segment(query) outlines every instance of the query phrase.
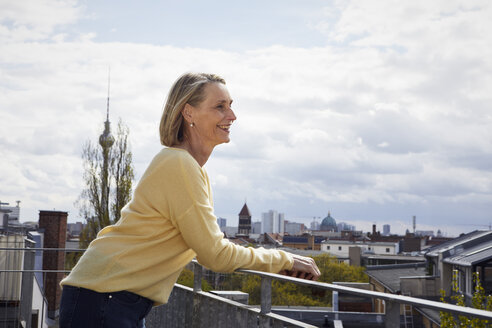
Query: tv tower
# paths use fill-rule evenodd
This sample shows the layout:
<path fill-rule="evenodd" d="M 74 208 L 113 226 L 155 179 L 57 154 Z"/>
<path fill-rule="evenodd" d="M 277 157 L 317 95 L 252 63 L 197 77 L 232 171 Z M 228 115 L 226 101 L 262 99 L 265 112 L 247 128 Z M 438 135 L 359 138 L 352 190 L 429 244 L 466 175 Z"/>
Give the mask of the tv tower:
<path fill-rule="evenodd" d="M 101 145 L 103 152 L 103 166 L 101 174 L 101 214 L 105 218 L 101 218 L 109 224 L 109 189 L 109 163 L 110 151 L 113 144 L 115 140 L 110 131 L 109 110 L 110 86 L 110 70 L 108 70 L 108 84 L 107 107 L 107 114 L 104 131 L 99 138 L 99 144 Z"/>

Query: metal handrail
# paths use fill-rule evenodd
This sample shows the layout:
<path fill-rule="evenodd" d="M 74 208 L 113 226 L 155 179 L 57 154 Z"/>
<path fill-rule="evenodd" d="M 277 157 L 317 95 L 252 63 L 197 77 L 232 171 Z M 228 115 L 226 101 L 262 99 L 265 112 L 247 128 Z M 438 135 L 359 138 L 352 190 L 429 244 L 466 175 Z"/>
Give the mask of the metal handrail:
<path fill-rule="evenodd" d="M 394 302 L 402 304 L 408 304 L 419 307 L 431 309 L 439 311 L 452 313 L 452 314 L 478 318 L 492 321 L 492 312 L 473 308 L 460 306 L 418 298 L 407 296 L 371 291 L 349 287 L 297 278 L 278 274 L 262 272 L 253 270 L 240 269 L 235 272 L 240 272 L 255 275 L 266 278 L 274 279 L 298 284 L 306 286 L 334 291 L 341 293 L 350 294 L 365 297 L 380 299 L 390 302 Z"/>
<path fill-rule="evenodd" d="M 314 288 L 327 290 L 364 297 L 369 297 L 373 299 L 380 299 L 392 303 L 406 304 L 422 308 L 425 308 L 457 315 L 477 318 L 492 321 L 492 312 L 478 309 L 450 304 L 402 295 L 398 295 L 349 287 L 303 279 L 272 273 L 263 272 L 254 270 L 239 269 L 234 272 L 236 272 L 260 276 L 264 282 L 262 282 L 262 295 L 264 289 L 266 293 L 271 286 L 271 280 L 275 279 L 280 281 L 289 282 Z M 85 249 L 49 248 L 2 248 L 0 250 L 45 251 L 83 252 Z M 0 270 L 0 272 L 24 273 L 69 273 L 71 270 Z M 271 308 L 271 298 L 268 304 L 262 304 L 262 313 L 269 312 Z M 195 286 L 195 292 L 202 289 L 199 287 Z M 197 260 L 192 260 L 196 265 L 200 265 Z M 195 277 L 195 285 L 200 280 Z M 266 285 L 270 284 L 270 287 Z"/>
<path fill-rule="evenodd" d="M 29 270 L 28 269 L 22 270 L 8 270 L 0 269 L 0 272 L 11 273 L 69 273 L 72 271 L 70 270 Z"/>
<path fill-rule="evenodd" d="M 0 247 L 0 250 L 6 250 L 10 251 L 14 250 L 33 251 L 57 251 L 72 252 L 76 252 L 80 251 L 81 252 L 85 251 L 87 249 L 79 249 L 59 248 L 8 248 Z"/>

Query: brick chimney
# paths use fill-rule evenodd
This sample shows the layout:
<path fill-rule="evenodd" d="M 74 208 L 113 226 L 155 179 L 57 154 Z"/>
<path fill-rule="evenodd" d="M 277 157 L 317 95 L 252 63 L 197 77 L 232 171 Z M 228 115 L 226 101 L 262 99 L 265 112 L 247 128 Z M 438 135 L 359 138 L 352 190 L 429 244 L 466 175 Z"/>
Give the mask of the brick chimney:
<path fill-rule="evenodd" d="M 67 220 L 68 213 L 59 211 L 39 211 L 39 229 L 44 232 L 44 248 L 65 248 L 66 240 Z M 48 304 L 48 317 L 54 319 L 58 316 L 61 293 L 61 289 L 58 283 L 65 277 L 63 272 L 55 273 L 44 273 L 44 289 Z M 64 270 L 65 251 L 44 251 L 43 256 L 43 270 Z"/>
<path fill-rule="evenodd" d="M 315 250 L 315 236 L 311 235 L 308 235 L 308 247 L 307 249 Z"/>

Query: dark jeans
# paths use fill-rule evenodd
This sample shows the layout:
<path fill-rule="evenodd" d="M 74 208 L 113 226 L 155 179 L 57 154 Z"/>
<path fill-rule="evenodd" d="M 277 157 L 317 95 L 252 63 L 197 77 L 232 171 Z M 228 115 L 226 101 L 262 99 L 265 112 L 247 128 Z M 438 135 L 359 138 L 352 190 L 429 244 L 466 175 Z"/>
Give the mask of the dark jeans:
<path fill-rule="evenodd" d="M 149 299 L 127 291 L 123 291 L 108 293 L 99 293 L 88 289 L 64 285 L 63 289 L 60 306 L 59 328 L 145 328 L 145 317 L 151 310 L 153 302 Z"/>

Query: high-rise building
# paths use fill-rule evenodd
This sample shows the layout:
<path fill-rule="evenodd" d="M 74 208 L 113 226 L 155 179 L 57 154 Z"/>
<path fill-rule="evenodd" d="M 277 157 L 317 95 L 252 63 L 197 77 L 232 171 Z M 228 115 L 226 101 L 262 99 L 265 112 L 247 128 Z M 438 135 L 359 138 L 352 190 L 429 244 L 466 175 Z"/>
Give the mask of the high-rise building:
<path fill-rule="evenodd" d="M 248 207 L 246 203 L 245 203 L 239 214 L 238 234 L 245 235 L 249 235 L 251 231 L 251 217 L 252 217 Z"/>
<path fill-rule="evenodd" d="M 262 232 L 265 233 L 273 233 L 274 231 L 274 227 L 278 224 L 276 220 L 278 220 L 277 215 L 278 217 L 277 212 L 273 210 L 269 210 L 268 212 L 264 213 L 262 213 Z"/>
<path fill-rule="evenodd" d="M 284 225 L 285 217 L 284 213 L 279 213 L 275 210 L 269 210 L 268 212 L 262 213 L 262 225 L 263 229 L 262 232 L 265 233 L 284 233 Z"/>
<path fill-rule="evenodd" d="M 384 226 L 383 224 L 383 236 L 389 236 L 390 234 L 390 226 L 389 224 L 385 224 Z"/>
<path fill-rule="evenodd" d="M 278 230 L 277 232 L 281 234 L 284 234 L 285 228 L 285 217 L 284 213 L 278 213 Z"/>
<path fill-rule="evenodd" d="M 222 231 L 227 225 L 227 219 L 225 218 L 218 217 L 217 219 L 217 223 Z"/>

